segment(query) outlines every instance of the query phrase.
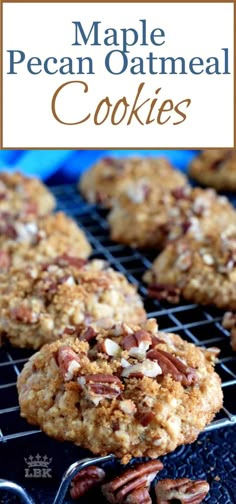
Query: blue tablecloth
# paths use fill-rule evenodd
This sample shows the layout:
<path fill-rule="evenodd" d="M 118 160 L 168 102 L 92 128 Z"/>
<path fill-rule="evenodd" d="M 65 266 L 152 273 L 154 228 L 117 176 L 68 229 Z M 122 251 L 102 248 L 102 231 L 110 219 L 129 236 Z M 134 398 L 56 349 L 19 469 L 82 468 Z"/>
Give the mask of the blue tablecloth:
<path fill-rule="evenodd" d="M 0 151 L 0 170 L 21 171 L 27 175 L 39 176 L 43 180 L 55 184 L 76 181 L 81 173 L 90 167 L 94 163 L 101 158 L 107 156 L 113 156 L 117 157 L 128 156 L 146 156 L 153 157 L 164 156 L 169 158 L 173 165 L 180 169 L 185 171 L 191 159 L 195 156 L 197 151 L 187 150 L 94 150 L 80 150 L 76 151 L 70 150 L 14 150 Z"/>

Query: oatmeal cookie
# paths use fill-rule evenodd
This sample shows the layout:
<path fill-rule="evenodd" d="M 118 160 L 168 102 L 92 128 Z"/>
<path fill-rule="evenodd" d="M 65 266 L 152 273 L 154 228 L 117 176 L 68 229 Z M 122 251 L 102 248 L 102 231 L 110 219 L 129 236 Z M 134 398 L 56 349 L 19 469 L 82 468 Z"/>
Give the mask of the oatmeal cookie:
<path fill-rule="evenodd" d="M 0 213 L 0 271 L 7 270 L 11 265 L 23 268 L 25 263 L 35 263 L 53 258 L 66 253 L 67 254 L 85 258 L 89 256 L 91 252 L 91 247 L 87 240 L 85 235 L 73 220 L 68 217 L 62 212 L 45 216 L 40 218 L 35 218 L 29 217 L 19 220 L 15 219 L 9 213 Z"/>
<path fill-rule="evenodd" d="M 25 266 L 24 269 L 12 267 L 7 274 L 0 276 L 0 334 L 8 339 L 14 346 L 37 348 L 61 336 L 65 332 L 72 332 L 79 325 L 93 324 L 97 326 L 105 327 L 113 325 L 116 320 L 138 324 L 144 322 L 146 317 L 142 302 L 134 286 L 130 284 L 122 274 L 112 269 L 103 261 L 99 260 L 87 261 L 73 257 L 64 255 L 47 264 Z"/>
<path fill-rule="evenodd" d="M 234 208 L 224 196 L 218 196 L 214 190 L 197 188 L 191 189 L 188 185 L 183 188 L 170 191 L 164 191 L 158 187 L 153 187 L 147 192 L 143 192 L 138 199 L 137 194 L 135 190 L 129 193 L 123 193 L 115 203 L 108 217 L 110 228 L 111 239 L 117 242 L 135 247 L 146 248 L 154 248 L 161 249 L 167 244 L 179 238 L 184 235 L 192 235 L 198 238 L 210 228 L 216 224 L 221 230 L 230 222 L 236 223 L 236 212 Z"/>
<path fill-rule="evenodd" d="M 18 172 L 11 173 L 7 172 L 0 172 L 0 212 L 4 212 L 9 213 L 18 218 L 33 214 L 34 215 L 42 216 L 52 211 L 56 204 L 54 196 L 52 194 L 40 180 L 36 178 L 30 178 Z"/>
<path fill-rule="evenodd" d="M 172 167 L 168 160 L 161 158 L 126 158 L 122 159 L 110 158 L 105 158 L 93 167 L 82 175 L 79 184 L 79 188 L 84 197 L 91 203 L 99 203 L 108 208 L 112 206 L 114 200 L 123 192 L 135 191 L 137 200 L 141 197 L 143 193 L 148 192 L 151 187 L 156 185 L 162 189 L 172 189 L 182 187 L 187 183 L 184 175 Z"/>
<path fill-rule="evenodd" d="M 191 162 L 189 173 L 191 177 L 203 185 L 213 187 L 217 190 L 236 191 L 236 149 L 209 149 L 202 152 Z"/>
<path fill-rule="evenodd" d="M 164 251 L 157 257 L 153 264 L 151 271 L 145 272 L 144 279 L 149 285 L 149 294 L 158 299 L 164 299 L 175 303 L 179 302 L 180 296 L 189 301 L 205 305 L 212 305 L 221 309 L 229 309 L 236 310 L 236 225 L 229 226 L 220 234 L 218 228 L 203 237 L 203 239 L 198 241 L 191 238 L 185 238 L 178 240 L 174 243 L 168 245 Z"/>
<path fill-rule="evenodd" d="M 30 423 L 38 426 L 48 435 L 60 440 L 71 441 L 100 455 L 113 453 L 125 463 L 132 457 L 145 456 L 155 458 L 173 450 L 179 445 L 193 442 L 222 406 L 222 394 L 219 376 L 214 371 L 214 354 L 184 341 L 176 334 L 158 333 L 155 320 L 149 320 L 143 327 L 118 324 L 109 329 L 98 332 L 93 340 L 86 341 L 89 327 L 76 334 L 46 345 L 27 362 L 18 379 L 19 402 L 22 416 Z"/>

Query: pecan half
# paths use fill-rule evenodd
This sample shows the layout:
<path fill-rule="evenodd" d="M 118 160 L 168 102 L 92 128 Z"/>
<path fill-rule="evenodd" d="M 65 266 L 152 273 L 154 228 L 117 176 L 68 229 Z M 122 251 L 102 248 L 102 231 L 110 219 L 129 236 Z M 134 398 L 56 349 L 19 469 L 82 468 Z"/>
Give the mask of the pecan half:
<path fill-rule="evenodd" d="M 124 388 L 122 383 L 118 377 L 113 375 L 96 373 L 98 374 L 93 374 L 81 376 L 77 380 L 82 389 L 85 393 L 86 398 L 91 401 L 97 406 L 101 400 L 106 399 L 113 399 L 119 396 Z"/>
<path fill-rule="evenodd" d="M 198 379 L 195 369 L 186 365 L 178 358 L 173 356 L 171 353 L 155 348 L 155 349 L 150 350 L 147 354 L 148 359 L 152 360 L 157 361 L 162 370 L 163 375 L 170 374 L 175 381 L 179 381 L 183 386 L 189 386 L 197 383 Z"/>
<path fill-rule="evenodd" d="M 209 491 L 209 485 L 206 481 L 202 480 L 196 481 L 192 481 L 186 478 L 177 479 L 176 480 L 168 479 L 162 480 L 157 483 L 155 487 L 156 500 L 157 504 L 166 504 L 171 503 L 177 501 L 181 504 L 200 504 L 206 496 Z"/>
<path fill-rule="evenodd" d="M 163 465 L 159 460 L 154 460 L 138 465 L 133 468 L 127 470 L 122 474 L 110 482 L 102 486 L 102 493 L 111 504 L 118 504 L 126 502 L 133 502 L 131 501 L 127 501 L 128 496 L 135 490 L 139 489 L 148 488 L 158 472 L 163 468 Z M 135 502 L 142 502 L 144 502 L 140 500 Z"/>
<path fill-rule="evenodd" d="M 128 351 L 129 355 L 136 358 L 141 360 L 145 358 L 148 349 L 152 343 L 152 338 L 150 334 L 146 331 L 142 329 L 131 334 L 127 334 L 123 339 L 122 344 L 123 348 Z"/>
<path fill-rule="evenodd" d="M 132 492 L 124 499 L 123 503 L 126 504 L 151 504 L 152 502 L 148 489 L 145 487 L 140 487 Z"/>
<path fill-rule="evenodd" d="M 150 283 L 148 287 L 148 295 L 158 300 L 166 300 L 169 302 L 174 304 L 179 302 L 180 298 L 180 288 L 175 286 L 171 284 L 159 283 Z"/>
<path fill-rule="evenodd" d="M 63 380 L 66 382 L 71 381 L 78 372 L 80 368 L 80 361 L 79 357 L 70 346 L 63 346 L 61 347 L 60 347 L 56 355 L 56 360 L 63 376 Z"/>
<path fill-rule="evenodd" d="M 78 473 L 72 481 L 71 484 L 70 494 L 72 499 L 78 499 L 84 495 L 102 482 L 105 478 L 105 473 L 103 469 L 99 467 L 95 466 L 89 466 Z"/>

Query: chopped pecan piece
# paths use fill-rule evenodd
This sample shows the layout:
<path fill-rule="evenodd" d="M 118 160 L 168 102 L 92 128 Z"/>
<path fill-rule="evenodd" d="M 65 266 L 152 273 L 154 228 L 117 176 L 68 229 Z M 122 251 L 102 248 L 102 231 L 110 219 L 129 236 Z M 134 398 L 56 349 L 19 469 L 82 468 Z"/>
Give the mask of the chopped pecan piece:
<path fill-rule="evenodd" d="M 6 270 L 10 267 L 11 261 L 10 255 L 5 251 L 1 250 L 0 251 L 0 270 Z"/>
<path fill-rule="evenodd" d="M 124 388 L 122 383 L 118 377 L 113 375 L 96 373 L 98 374 L 93 374 L 81 376 L 77 380 L 82 389 L 85 393 L 86 398 L 91 401 L 97 406 L 101 400 L 106 399 L 113 399 L 119 396 Z"/>
<path fill-rule="evenodd" d="M 165 343 L 165 339 L 162 339 L 156 336 L 153 336 L 152 334 L 151 340 L 152 338 L 152 343 L 151 347 L 153 348 L 157 345 L 160 344 Z"/>
<path fill-rule="evenodd" d="M 78 499 L 84 495 L 102 482 L 105 478 L 105 473 L 103 469 L 99 467 L 95 466 L 89 466 L 78 473 L 72 481 L 71 484 L 70 494 L 72 499 Z"/>
<path fill-rule="evenodd" d="M 136 408 L 135 404 L 132 400 L 128 399 L 126 400 L 124 400 L 120 401 L 119 405 L 119 409 L 125 413 L 125 414 L 132 415 L 136 412 Z"/>
<path fill-rule="evenodd" d="M 93 327 L 91 326 L 84 328 L 84 326 L 82 325 L 80 326 L 76 326 L 76 331 L 78 335 L 79 340 L 85 341 L 89 342 L 97 336 L 97 333 Z"/>
<path fill-rule="evenodd" d="M 16 230 L 14 226 L 14 225 L 6 223 L 5 226 L 1 226 L 0 232 L 6 236 L 7 238 L 15 240 L 16 239 L 18 235 Z"/>
<path fill-rule="evenodd" d="M 145 358 L 148 349 L 152 343 L 152 338 L 150 334 L 146 331 L 142 329 L 131 334 L 127 334 L 123 339 L 122 344 L 123 348 L 128 351 L 129 355 L 133 357 L 137 358 L 141 360 Z"/>
<path fill-rule="evenodd" d="M 123 161 L 115 158 L 109 157 L 105 157 L 103 160 L 104 163 L 120 171 L 120 170 L 123 171 L 124 169 L 124 165 Z"/>
<path fill-rule="evenodd" d="M 169 302 L 174 304 L 179 302 L 180 298 L 180 288 L 174 286 L 170 284 L 160 283 L 150 283 L 148 287 L 148 292 L 149 296 L 154 298 L 158 300 L 166 300 Z"/>
<path fill-rule="evenodd" d="M 157 483 L 155 487 L 156 500 L 157 504 L 167 504 L 177 502 L 181 504 L 200 504 L 206 496 L 209 491 L 209 485 L 206 481 L 202 480 L 196 481 L 192 481 L 186 478 L 173 480 L 171 479 L 162 480 Z"/>
<path fill-rule="evenodd" d="M 171 191 L 171 193 L 174 197 L 176 200 L 185 199 L 190 200 L 190 193 L 191 191 L 189 186 L 184 186 L 182 187 L 176 188 Z"/>
<path fill-rule="evenodd" d="M 233 329 L 236 325 L 236 314 L 232 312 L 226 312 L 224 315 L 222 324 L 224 328 L 229 329 Z"/>
<path fill-rule="evenodd" d="M 133 501 L 127 500 L 128 496 L 138 489 L 148 488 L 158 472 L 163 468 L 163 464 L 159 461 L 152 460 L 152 461 L 137 465 L 133 468 L 127 470 L 122 474 L 110 482 L 102 486 L 102 493 L 111 504 L 116 504 L 134 502 L 141 503 L 141 500 Z M 144 493 L 145 499 L 146 497 Z"/>
<path fill-rule="evenodd" d="M 121 347 L 114 341 L 109 338 L 106 338 L 106 339 L 100 342 L 99 343 L 97 349 L 98 347 L 98 351 L 101 351 L 105 353 L 109 356 L 113 357 L 117 357 L 120 355 L 121 351 Z"/>
<path fill-rule="evenodd" d="M 76 333 L 76 328 L 72 326 L 67 326 L 63 331 L 63 335 L 72 335 Z"/>
<path fill-rule="evenodd" d="M 178 258 L 175 263 L 176 267 L 182 271 L 187 271 L 191 268 L 192 264 L 192 255 L 190 251 L 189 250 L 185 250 L 182 254 L 178 256 Z"/>
<path fill-rule="evenodd" d="M 70 346 L 63 346 L 59 348 L 59 349 L 56 356 L 56 360 L 61 371 L 65 382 L 70 381 L 72 380 L 74 376 L 78 373 L 78 371 L 80 368 L 80 361 L 79 357 Z"/>
<path fill-rule="evenodd" d="M 162 370 L 158 363 L 153 361 L 149 359 L 145 359 L 144 361 L 136 364 L 127 366 L 122 370 L 121 375 L 122 377 L 127 378 L 135 377 L 137 378 L 141 378 L 144 376 L 154 378 L 159 375 L 162 374 Z"/>
<path fill-rule="evenodd" d="M 145 427 L 149 425 L 155 417 L 155 415 L 152 411 L 148 411 L 146 412 L 139 412 L 139 415 L 138 413 L 137 418 L 140 424 Z"/>
<path fill-rule="evenodd" d="M 38 322 L 39 318 L 39 314 L 35 312 L 29 307 L 28 307 L 23 304 L 21 304 L 11 309 L 10 313 L 11 319 L 15 320 L 19 322 L 22 322 L 26 324 L 33 324 Z"/>
<path fill-rule="evenodd" d="M 56 264 L 62 267 L 67 266 L 69 265 L 79 269 L 89 262 L 87 260 L 72 256 L 69 255 L 65 253 L 66 254 L 61 255 L 54 259 L 53 264 Z"/>
<path fill-rule="evenodd" d="M 195 384 L 198 380 L 197 374 L 195 369 L 186 365 L 178 358 L 173 356 L 171 353 L 155 348 L 155 349 L 150 350 L 147 354 L 148 359 L 152 360 L 157 361 L 162 370 L 163 375 L 170 374 L 175 381 L 179 381 L 183 386 L 189 386 Z"/>

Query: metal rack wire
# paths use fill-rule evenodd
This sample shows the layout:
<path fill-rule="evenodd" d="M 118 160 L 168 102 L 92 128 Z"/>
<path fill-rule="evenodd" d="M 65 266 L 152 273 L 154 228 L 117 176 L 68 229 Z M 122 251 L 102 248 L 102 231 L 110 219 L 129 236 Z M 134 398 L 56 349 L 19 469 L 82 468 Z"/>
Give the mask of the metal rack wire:
<path fill-rule="evenodd" d="M 151 266 L 155 253 L 144 253 L 115 243 L 110 240 L 108 226 L 106 219 L 106 211 L 84 202 L 73 185 L 64 185 L 51 188 L 58 201 L 58 208 L 74 218 L 85 231 L 94 251 L 93 256 L 107 260 L 113 268 L 125 274 L 130 282 L 137 284 L 140 293 L 144 299 L 145 307 L 150 317 L 156 317 L 161 330 L 175 332 L 187 340 L 201 346 L 208 347 L 217 346 L 221 349 L 220 359 L 216 369 L 222 380 L 224 395 L 224 408 L 217 416 L 215 420 L 206 430 L 233 425 L 236 421 L 236 404 L 233 400 L 236 392 L 236 355 L 231 350 L 228 331 L 221 326 L 222 313 L 214 308 L 204 308 L 194 304 L 184 303 L 174 306 L 147 298 L 147 290 L 141 279 L 144 271 Z M 27 350 L 21 350 L 7 346 L 0 349 L 0 444 L 12 440 L 27 437 L 31 440 L 34 435 L 39 432 L 20 418 L 15 381 L 24 364 L 32 353 Z"/>

